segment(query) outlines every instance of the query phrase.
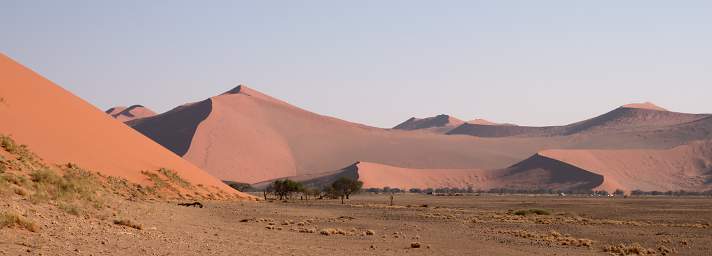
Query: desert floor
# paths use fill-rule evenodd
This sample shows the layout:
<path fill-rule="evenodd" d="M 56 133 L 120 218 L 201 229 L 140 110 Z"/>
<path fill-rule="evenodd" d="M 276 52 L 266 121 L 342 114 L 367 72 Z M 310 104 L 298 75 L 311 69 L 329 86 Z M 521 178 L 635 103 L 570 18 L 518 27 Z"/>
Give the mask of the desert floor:
<path fill-rule="evenodd" d="M 712 198 L 635 197 L 631 198 L 605 198 L 538 196 L 499 196 L 493 195 L 448 197 L 406 194 L 395 194 L 394 206 L 389 206 L 389 195 L 364 194 L 355 196 L 344 205 L 337 200 L 302 200 L 263 202 L 204 202 L 206 208 L 189 208 L 166 202 L 122 202 L 112 206 L 109 215 L 82 217 L 23 202 L 4 203 L 0 206 L 23 210 L 25 216 L 38 224 L 39 232 L 8 228 L 0 229 L 0 255 L 291 255 L 605 255 L 614 252 L 670 254 L 675 255 L 710 255 L 712 248 Z M 128 219 L 140 225 L 141 229 L 113 224 L 116 219 Z M 549 215 L 528 214 L 516 211 L 543 208 Z M 410 248 L 417 242 L 421 248 Z"/>

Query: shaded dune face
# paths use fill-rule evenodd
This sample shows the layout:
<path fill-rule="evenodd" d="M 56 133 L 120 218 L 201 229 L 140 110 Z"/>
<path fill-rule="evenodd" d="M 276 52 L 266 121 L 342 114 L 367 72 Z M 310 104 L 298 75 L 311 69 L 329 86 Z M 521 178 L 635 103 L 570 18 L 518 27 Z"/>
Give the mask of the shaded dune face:
<path fill-rule="evenodd" d="M 178 107 L 161 115 L 129 121 L 127 124 L 147 137 L 162 145 L 179 156 L 185 155 L 190 147 L 194 135 L 200 123 L 204 121 L 210 114 L 212 110 L 212 100 L 208 99 L 203 101 Z"/>
<path fill-rule="evenodd" d="M 603 176 L 561 161 L 537 154 L 521 162 L 506 169 L 498 171 L 500 181 L 506 188 L 527 189 L 551 189 L 571 191 L 582 191 L 594 189 L 602 184 L 604 180 Z"/>

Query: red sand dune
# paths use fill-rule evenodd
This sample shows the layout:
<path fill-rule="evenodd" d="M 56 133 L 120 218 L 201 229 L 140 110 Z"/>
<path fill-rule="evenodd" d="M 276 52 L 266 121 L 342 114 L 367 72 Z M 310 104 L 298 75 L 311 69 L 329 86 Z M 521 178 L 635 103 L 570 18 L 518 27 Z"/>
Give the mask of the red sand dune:
<path fill-rule="evenodd" d="M 405 189 L 416 188 L 424 189 L 429 188 L 468 188 L 488 190 L 505 188 L 514 189 L 549 189 L 566 191 L 581 190 L 588 190 L 598 187 L 603 181 L 602 176 L 553 159 L 547 158 L 537 154 L 511 167 L 497 170 L 465 169 L 422 169 L 404 168 L 374 163 L 359 162 L 337 171 L 289 177 L 288 178 L 301 182 L 308 186 L 322 187 L 327 186 L 340 177 L 347 177 L 360 180 L 364 183 L 364 188 L 379 188 L 388 187 Z M 270 180 L 252 185 L 257 188 L 263 188 L 274 180 Z"/>
<path fill-rule="evenodd" d="M 540 153 L 541 155 L 564 162 L 603 176 L 604 180 L 599 188 L 611 192 L 617 189 L 628 191 L 639 189 L 645 191 L 674 191 L 678 190 L 697 191 L 704 191 L 712 189 L 712 141 L 706 140 L 691 143 L 666 150 L 549 150 Z"/>
<path fill-rule="evenodd" d="M 448 115 L 443 114 L 432 117 L 424 118 L 421 119 L 413 117 L 398 125 L 392 129 L 415 131 L 413 130 L 424 131 L 439 133 L 445 133 L 454 128 L 464 123 L 462 120 L 450 116 Z"/>
<path fill-rule="evenodd" d="M 362 160 L 412 168 L 467 168 L 473 166 L 493 167 L 511 164 L 541 149 L 543 142 L 538 139 L 514 142 L 513 147 L 505 146 L 507 140 L 489 141 L 467 136 L 446 136 L 430 133 L 415 133 L 407 131 L 374 128 L 308 112 L 243 86 L 239 86 L 228 92 L 195 104 L 189 104 L 156 116 L 127 122 L 134 128 L 221 179 L 251 183 L 281 177 L 315 173 L 338 169 L 351 163 Z"/>
<path fill-rule="evenodd" d="M 122 106 L 110 108 L 104 112 L 108 114 L 112 117 L 122 122 L 125 122 L 133 120 L 153 116 L 157 114 L 155 112 L 141 105 L 134 105 L 127 108 Z"/>
<path fill-rule="evenodd" d="M 251 183 L 282 177 L 315 174 L 339 169 L 358 161 L 378 163 L 412 169 L 502 169 L 517 163 L 545 149 L 624 149 L 628 148 L 663 149 L 681 145 L 690 141 L 708 138 L 712 131 L 712 119 L 704 115 L 696 115 L 640 109 L 620 108 L 601 116 L 571 125 L 551 128 L 558 132 L 544 136 L 513 136 L 506 134 L 499 138 L 484 138 L 472 136 L 454 135 L 375 128 L 309 112 L 243 86 L 239 86 L 227 92 L 197 103 L 187 104 L 157 116 L 126 122 L 132 127 L 212 174 L 220 179 Z M 487 126 L 496 133 L 530 128 L 515 126 Z"/>
<path fill-rule="evenodd" d="M 4 55 L 0 55 L 0 96 L 4 100 L 0 105 L 0 133 L 9 135 L 19 142 L 27 145 L 47 162 L 62 164 L 71 162 L 106 175 L 122 177 L 136 183 L 149 184 L 147 178 L 141 174 L 141 170 L 155 170 L 161 168 L 173 169 L 183 178 L 195 185 L 200 184 L 244 196 L 203 171 L 127 126 L 117 122 L 100 110 L 30 70 L 17 63 Z M 55 115 L 58 111 L 64 115 Z"/>
<path fill-rule="evenodd" d="M 390 187 L 406 189 L 415 188 L 442 188 L 447 187 L 485 189 L 501 188 L 534 190 L 545 189 L 569 191 L 605 190 L 611 193 L 618 189 L 629 192 L 633 190 L 654 191 L 707 191 L 712 189 L 712 140 L 694 142 L 666 150 L 547 150 L 539 153 L 508 168 L 492 170 L 466 169 L 422 169 L 404 168 L 372 163 L 360 162 L 340 170 L 331 172 L 290 177 L 311 186 L 326 186 L 340 177 L 344 176 L 361 180 L 366 188 L 375 188 Z M 263 187 L 271 181 L 257 183 L 254 187 Z"/>

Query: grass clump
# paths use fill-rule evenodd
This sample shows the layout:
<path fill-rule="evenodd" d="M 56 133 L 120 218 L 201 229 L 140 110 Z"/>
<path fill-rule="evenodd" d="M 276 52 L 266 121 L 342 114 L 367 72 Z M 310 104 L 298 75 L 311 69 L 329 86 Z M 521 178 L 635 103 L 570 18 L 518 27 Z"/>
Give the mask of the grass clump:
<path fill-rule="evenodd" d="M 7 170 L 7 165 L 3 156 L 0 156 L 0 174 L 2 174 L 6 172 Z"/>
<path fill-rule="evenodd" d="M 564 246 L 581 247 L 586 247 L 590 248 L 594 244 L 593 240 L 581 238 L 576 238 L 569 235 L 565 235 L 560 233 L 556 231 L 544 232 L 532 232 L 524 230 L 515 230 L 513 231 L 502 231 L 501 233 L 509 234 L 516 237 L 528 239 L 534 241 L 541 242 L 550 245 L 556 244 Z"/>
<path fill-rule="evenodd" d="M 60 203 L 58 206 L 58 208 L 72 215 L 79 216 L 81 213 L 80 207 L 76 205 L 72 204 L 64 203 Z"/>
<path fill-rule="evenodd" d="M 520 210 L 514 211 L 512 214 L 520 216 L 535 215 L 550 215 L 552 214 L 548 211 L 543 209 L 539 209 L 533 208 L 532 209 Z"/>
<path fill-rule="evenodd" d="M 637 243 L 633 243 L 628 245 L 624 244 L 604 246 L 603 251 L 615 255 L 655 255 L 657 250 L 646 248 Z"/>
<path fill-rule="evenodd" d="M 34 192 L 30 198 L 31 202 L 35 203 L 47 201 L 51 200 L 91 202 L 100 207 L 101 202 L 97 193 L 101 188 L 99 183 L 91 172 L 81 169 L 75 165 L 69 164 L 64 169 L 64 174 L 61 176 L 52 170 L 46 169 L 35 170 L 30 173 L 30 178 Z"/>
<path fill-rule="evenodd" d="M 2 147 L 6 151 L 11 154 L 19 156 L 20 158 L 33 159 L 34 155 L 30 152 L 26 145 L 17 144 L 11 137 L 4 135 L 0 135 L 0 147 Z"/>
<path fill-rule="evenodd" d="M 148 177 L 149 180 L 154 184 L 154 188 L 157 190 L 159 190 L 167 186 L 168 185 L 165 181 L 160 178 L 158 174 L 152 172 L 146 171 L 142 171 L 142 175 L 143 174 Z"/>
<path fill-rule="evenodd" d="M 25 229 L 32 232 L 36 232 L 39 231 L 39 228 L 34 222 L 16 214 L 8 213 L 0 213 L 0 228 L 8 228 L 17 227 Z"/>
<path fill-rule="evenodd" d="M 124 226 L 132 228 L 139 230 L 143 230 L 143 226 L 132 221 L 127 219 L 122 219 L 120 220 L 114 220 L 114 222 L 113 223 L 117 225 Z"/>
<path fill-rule="evenodd" d="M 170 181 L 176 183 L 182 187 L 187 188 L 191 187 L 191 183 L 185 180 L 181 177 L 174 171 L 164 168 L 162 168 L 158 170 L 158 172 L 165 176 Z"/>

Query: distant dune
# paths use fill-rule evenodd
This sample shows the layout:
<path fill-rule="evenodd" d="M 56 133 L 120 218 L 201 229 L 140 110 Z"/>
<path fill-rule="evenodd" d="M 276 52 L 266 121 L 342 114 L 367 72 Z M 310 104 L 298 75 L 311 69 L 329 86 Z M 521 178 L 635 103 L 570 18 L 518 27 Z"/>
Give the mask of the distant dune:
<path fill-rule="evenodd" d="M 604 181 L 602 176 L 560 161 L 537 154 L 511 167 L 493 170 L 469 169 L 420 169 L 404 168 L 374 163 L 359 162 L 337 171 L 315 174 L 287 177 L 293 180 L 299 181 L 309 186 L 324 187 L 329 185 L 340 177 L 347 177 L 360 180 L 364 183 L 364 188 L 379 188 L 388 187 L 404 189 L 418 188 L 422 189 L 433 188 L 468 188 L 489 190 L 490 189 L 549 189 L 567 191 L 581 190 L 582 191 L 597 188 Z M 270 180 L 252 185 L 257 188 L 264 188 L 274 180 Z"/>
<path fill-rule="evenodd" d="M 503 170 L 546 149 L 667 149 L 710 137 L 712 133 L 712 116 L 688 114 L 638 108 L 622 107 L 595 118 L 564 126 L 542 127 L 528 127 L 508 125 L 477 125 L 464 123 L 446 135 L 435 132 L 414 132 L 410 129 L 425 127 L 435 128 L 461 122 L 447 115 L 406 121 L 399 129 L 382 129 L 354 123 L 309 112 L 244 86 L 238 86 L 222 94 L 197 103 L 186 104 L 163 114 L 128 122 L 132 127 L 222 180 L 252 183 L 283 177 L 312 175 L 339 170 L 356 162 L 373 163 L 407 169 L 464 170 Z"/>
<path fill-rule="evenodd" d="M 497 126 L 466 123 L 448 132 L 449 135 L 468 135 L 480 137 L 502 137 L 525 136 L 529 137 L 546 136 L 565 136 L 583 133 L 599 133 L 653 130 L 700 120 L 711 116 L 703 114 L 689 114 L 672 112 L 665 110 L 650 103 L 642 104 L 629 104 L 597 117 L 583 121 L 563 126 L 536 127 L 522 126 Z"/>
<path fill-rule="evenodd" d="M 421 119 L 413 117 L 398 125 L 392 128 L 397 130 L 422 131 L 427 131 L 437 133 L 445 133 L 458 126 L 465 122 L 461 120 L 448 115 L 442 114 L 433 117 L 423 118 Z"/>
<path fill-rule="evenodd" d="M 545 150 L 508 168 L 491 170 L 471 169 L 417 169 L 397 167 L 373 163 L 359 162 L 337 171 L 289 177 L 311 186 L 322 187 L 327 186 L 340 177 L 347 177 L 357 179 L 364 182 L 364 188 L 376 188 L 391 187 L 404 189 L 417 188 L 448 188 L 500 189 L 498 188 L 535 190 L 546 189 L 568 191 L 604 190 L 611 193 L 618 189 L 628 192 L 633 190 L 654 191 L 705 191 L 712 190 L 712 140 L 694 142 L 666 150 Z M 273 180 L 254 184 L 258 188 L 264 187 Z"/>
<path fill-rule="evenodd" d="M 105 175 L 121 177 L 140 184 L 148 184 L 149 180 L 140 172 L 144 170 L 156 170 L 160 168 L 168 168 L 176 171 L 181 177 L 195 185 L 202 184 L 206 187 L 221 190 L 238 195 L 242 195 L 208 174 L 127 126 L 113 120 L 103 112 L 46 79 L 17 63 L 4 55 L 0 55 L 0 96 L 3 100 L 0 107 L 0 133 L 12 136 L 15 140 L 28 146 L 46 161 L 58 164 L 74 163 L 86 168 L 100 172 Z"/>
<path fill-rule="evenodd" d="M 691 143 L 666 150 L 547 150 L 540 154 L 596 173 L 604 177 L 604 181 L 599 188 L 610 191 L 621 189 L 628 191 L 638 189 L 646 191 L 675 191 L 679 190 L 696 191 L 704 191 L 712 189 L 712 141 L 706 140 Z"/>
<path fill-rule="evenodd" d="M 155 112 L 141 105 L 133 105 L 129 107 L 124 107 L 120 106 L 111 108 L 105 111 L 109 115 L 122 122 L 125 122 L 133 120 L 153 116 L 157 114 Z"/>

